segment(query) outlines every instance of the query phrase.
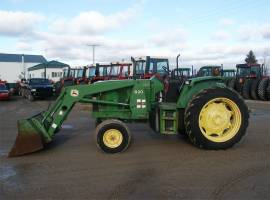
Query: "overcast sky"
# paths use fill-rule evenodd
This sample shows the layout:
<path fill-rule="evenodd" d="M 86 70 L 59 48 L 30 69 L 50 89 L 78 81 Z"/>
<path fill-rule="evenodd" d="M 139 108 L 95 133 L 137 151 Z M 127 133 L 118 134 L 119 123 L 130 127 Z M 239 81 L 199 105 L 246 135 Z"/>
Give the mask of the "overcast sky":
<path fill-rule="evenodd" d="M 206 0 L 202 1 L 192 0 L 169 0 L 165 1 L 145 0 L 78 0 L 74 1 L 62 0 L 0 0 L 0 52 L 7 53 L 42 54 L 49 60 L 55 59 L 66 63 L 75 65 L 79 64 L 84 65 L 92 62 L 92 49 L 86 44 L 98 44 L 96 55 L 96 61 L 108 61 L 129 60 L 130 56 L 138 56 L 149 55 L 170 57 L 171 63 L 175 66 L 174 59 L 179 52 L 181 53 L 182 65 L 191 66 L 189 65 L 199 66 L 207 64 L 224 64 L 227 68 L 243 61 L 249 50 L 253 50 L 260 61 L 264 58 L 270 59 L 270 0 Z"/>

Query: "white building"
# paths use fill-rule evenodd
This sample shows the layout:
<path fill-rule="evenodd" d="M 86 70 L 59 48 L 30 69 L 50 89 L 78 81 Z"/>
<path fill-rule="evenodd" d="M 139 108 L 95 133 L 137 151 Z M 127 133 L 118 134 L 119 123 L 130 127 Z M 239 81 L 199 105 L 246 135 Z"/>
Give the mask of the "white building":
<path fill-rule="evenodd" d="M 34 55 L 14 54 L 10 54 L 0 53 L 0 79 L 5 80 L 9 82 L 15 82 L 25 77 L 26 78 L 28 77 L 27 70 L 28 68 L 36 65 L 42 63 L 46 62 L 46 59 L 41 55 Z"/>
<path fill-rule="evenodd" d="M 42 63 L 29 68 L 28 69 L 28 78 L 45 78 L 45 77 L 55 82 L 60 80 L 61 77 L 63 77 L 63 69 L 68 68 L 69 68 L 69 65 L 56 61 L 51 61 L 43 63 Z"/>

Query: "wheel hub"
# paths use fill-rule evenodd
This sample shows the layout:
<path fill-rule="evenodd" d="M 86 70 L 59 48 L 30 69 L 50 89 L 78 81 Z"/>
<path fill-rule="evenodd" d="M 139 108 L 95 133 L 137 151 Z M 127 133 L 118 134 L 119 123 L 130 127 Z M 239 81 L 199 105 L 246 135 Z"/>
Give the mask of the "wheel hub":
<path fill-rule="evenodd" d="M 122 141 L 123 141 L 123 137 L 120 131 L 116 129 L 110 129 L 106 131 L 103 136 L 103 141 L 106 146 L 111 148 L 115 148 L 121 145 Z"/>
<path fill-rule="evenodd" d="M 213 141 L 218 142 L 222 142 L 226 141 L 231 138 L 236 134 L 239 129 L 241 122 L 241 114 L 239 109 L 237 105 L 232 101 L 228 99 L 224 98 L 217 98 L 206 103 L 202 109 L 199 116 L 199 126 L 204 136 Z"/>

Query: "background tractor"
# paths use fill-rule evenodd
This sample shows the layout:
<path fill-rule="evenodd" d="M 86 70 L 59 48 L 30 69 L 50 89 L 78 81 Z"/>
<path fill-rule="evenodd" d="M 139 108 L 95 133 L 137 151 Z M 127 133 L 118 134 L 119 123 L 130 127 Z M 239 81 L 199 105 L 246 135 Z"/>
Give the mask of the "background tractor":
<path fill-rule="evenodd" d="M 109 75 L 111 68 L 111 64 L 102 64 L 96 63 L 96 65 L 95 66 L 91 66 L 89 69 L 89 73 L 88 78 L 90 83 L 93 83 L 99 81 L 107 80 L 109 79 Z"/>
<path fill-rule="evenodd" d="M 61 126 L 74 106 L 78 102 L 92 104 L 93 108 L 92 115 L 96 120 L 95 139 L 98 147 L 103 151 L 107 153 L 115 153 L 124 151 L 129 147 L 131 139 L 131 133 L 125 123 L 132 122 L 142 122 L 149 123 L 151 128 L 158 134 L 167 135 L 177 134 L 182 131 L 187 135 L 191 143 L 200 148 L 217 150 L 230 148 L 241 139 L 246 132 L 249 115 L 247 106 L 241 97 L 234 91 L 226 87 L 222 82 L 221 77 L 202 77 L 190 79 L 184 79 L 179 76 L 175 79 L 160 79 L 156 75 L 148 79 L 111 80 L 98 82 L 88 85 L 77 85 L 65 87 L 61 94 L 52 106 L 46 111 L 40 113 L 30 118 L 18 121 L 18 135 L 14 145 L 8 156 L 16 156 L 37 151 L 41 149 L 53 140 L 55 134 L 61 130 Z M 168 62 L 164 61 L 160 68 Z"/>
<path fill-rule="evenodd" d="M 221 75 L 223 78 L 225 84 L 229 87 L 231 87 L 230 84 L 230 83 L 234 83 L 230 80 L 233 80 L 235 78 L 236 74 L 236 70 L 234 69 L 222 69 Z"/>
<path fill-rule="evenodd" d="M 131 78 L 132 65 L 131 63 L 127 63 L 121 62 L 123 63 L 116 62 L 118 63 L 111 63 L 111 66 L 110 71 L 108 77 L 109 80 L 113 79 L 116 80 L 128 79 Z"/>
<path fill-rule="evenodd" d="M 213 76 L 221 76 L 222 74 L 222 67 L 220 66 L 204 66 L 200 68 L 196 76 L 198 77 Z"/>
<path fill-rule="evenodd" d="M 238 64 L 236 65 L 237 71 L 235 79 L 232 79 L 229 85 L 231 87 L 241 94 L 242 94 L 245 99 L 252 99 L 256 100 L 260 99 L 262 100 L 266 100 L 268 99 L 267 92 L 267 88 L 269 84 L 269 77 L 266 77 L 263 73 L 263 65 L 257 64 Z"/>
<path fill-rule="evenodd" d="M 155 75 L 160 78 L 165 77 L 163 76 L 168 76 L 170 72 L 169 67 L 169 61 L 167 58 L 163 58 L 146 56 L 146 57 L 135 58 L 131 57 L 131 58 L 133 65 L 133 77 L 136 79 L 148 79 Z"/>
<path fill-rule="evenodd" d="M 86 71 L 87 69 L 86 67 L 80 68 L 71 68 L 69 67 L 63 70 L 63 77 L 58 81 L 54 84 L 56 91 L 56 95 L 58 96 L 61 92 L 63 87 L 70 86 L 78 84 L 84 84 L 88 82 L 86 75 Z"/>
<path fill-rule="evenodd" d="M 193 74 L 192 73 L 193 70 L 190 68 L 184 68 L 180 67 L 182 68 L 177 68 L 172 70 L 171 73 L 171 77 L 174 79 L 176 79 L 177 76 L 179 76 L 187 78 L 192 78 Z"/>

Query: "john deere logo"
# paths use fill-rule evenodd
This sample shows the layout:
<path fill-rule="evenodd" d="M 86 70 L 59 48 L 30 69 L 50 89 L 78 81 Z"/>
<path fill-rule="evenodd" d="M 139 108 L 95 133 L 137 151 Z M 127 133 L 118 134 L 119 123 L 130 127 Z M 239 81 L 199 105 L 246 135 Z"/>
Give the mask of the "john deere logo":
<path fill-rule="evenodd" d="M 71 95 L 72 97 L 76 97 L 79 96 L 79 91 L 77 90 L 71 90 Z"/>

